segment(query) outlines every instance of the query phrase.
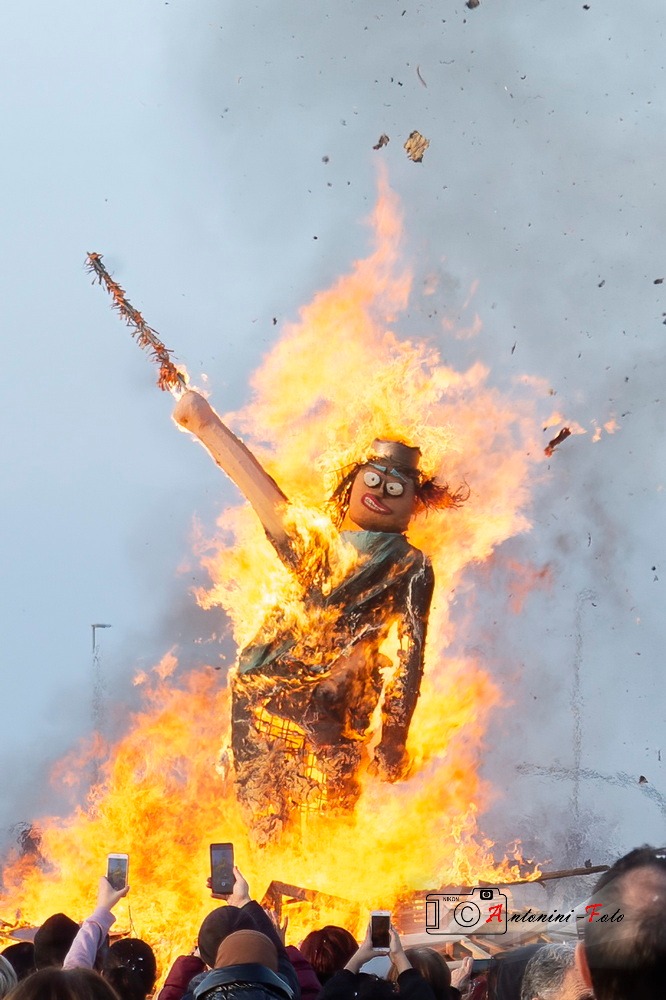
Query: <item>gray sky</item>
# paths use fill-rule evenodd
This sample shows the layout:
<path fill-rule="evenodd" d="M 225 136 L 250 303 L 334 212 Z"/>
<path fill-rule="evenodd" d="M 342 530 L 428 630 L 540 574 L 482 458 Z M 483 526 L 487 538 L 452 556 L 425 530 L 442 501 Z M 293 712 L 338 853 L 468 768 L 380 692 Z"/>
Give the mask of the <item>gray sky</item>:
<path fill-rule="evenodd" d="M 663 835 L 664 783 L 663 587 L 666 576 L 664 405 L 666 280 L 664 7 L 661 0 L 647 0 L 638 9 L 621 0 L 558 3 L 485 0 L 473 11 L 462 3 L 374 0 L 274 3 L 119 0 L 113 5 L 6 0 L 0 13 L 0 63 L 3 201 L 0 273 L 3 294 L 2 741 L 3 774 L 0 820 L 3 828 L 51 808 L 45 778 L 49 763 L 91 728 L 91 622 L 114 625 L 99 636 L 109 701 L 129 699 L 134 670 L 152 665 L 175 642 L 195 662 L 195 639 L 211 631 L 187 590 L 205 577 L 188 559 L 193 517 L 209 528 L 235 491 L 169 420 L 171 401 L 154 387 L 155 372 L 82 268 L 86 251 L 97 250 L 137 307 L 194 374 L 208 373 L 213 402 L 222 412 L 246 401 L 249 375 L 298 309 L 370 251 L 370 233 L 363 223 L 376 198 L 377 160 L 385 164 L 406 216 L 406 255 L 415 269 L 415 295 L 396 332 L 430 339 L 454 367 L 481 359 L 504 390 L 519 372 L 543 378 L 556 390 L 555 406 L 590 433 L 564 443 L 534 498 L 532 532 L 503 546 L 489 566 L 470 574 L 456 607 L 465 638 L 510 689 L 516 706 L 494 716 L 485 768 L 499 788 L 512 786 L 514 799 L 497 801 L 485 823 L 496 839 L 516 837 L 562 864 L 602 857 Z M 553 585 L 527 599 L 520 615 L 506 617 L 508 566 L 513 559 L 552 567 Z M 421 165 L 408 161 L 401 144 L 414 128 L 431 142 Z M 484 325 L 473 339 L 451 338 L 441 319 L 466 325 L 476 312 Z M 612 418 L 620 428 L 592 445 L 593 428 Z M 419 294 L 433 272 L 440 278 L 435 297 Z M 392 137 L 387 148 L 372 150 L 381 132 Z"/>

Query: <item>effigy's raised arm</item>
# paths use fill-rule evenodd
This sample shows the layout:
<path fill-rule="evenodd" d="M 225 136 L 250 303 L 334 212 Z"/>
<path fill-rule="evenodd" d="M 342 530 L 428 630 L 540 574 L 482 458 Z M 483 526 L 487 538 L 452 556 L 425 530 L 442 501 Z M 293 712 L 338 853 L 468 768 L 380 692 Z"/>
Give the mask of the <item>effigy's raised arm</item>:
<path fill-rule="evenodd" d="M 288 501 L 284 494 L 246 446 L 223 422 L 204 397 L 189 389 L 179 400 L 173 412 L 173 417 L 178 425 L 194 434 L 207 450 L 216 463 L 236 485 L 253 507 L 267 533 L 275 544 L 280 545 L 288 540 L 284 517 Z"/>
<path fill-rule="evenodd" d="M 231 478 L 254 508 L 272 542 L 283 559 L 289 559 L 289 540 L 283 516 L 287 506 L 287 498 L 249 450 L 224 424 L 200 393 L 189 390 L 179 400 L 173 414 L 176 422 L 196 436 L 209 452 L 218 466 Z M 115 307 L 130 329 L 139 346 L 148 352 L 159 367 L 158 385 L 162 389 L 179 394 L 187 384 L 186 375 L 173 363 L 171 350 L 166 347 L 156 330 L 148 325 L 142 315 L 129 301 L 124 289 L 111 276 L 104 265 L 102 255 L 96 252 L 89 252 L 86 259 L 86 266 L 94 281 L 105 287 L 111 296 Z"/>

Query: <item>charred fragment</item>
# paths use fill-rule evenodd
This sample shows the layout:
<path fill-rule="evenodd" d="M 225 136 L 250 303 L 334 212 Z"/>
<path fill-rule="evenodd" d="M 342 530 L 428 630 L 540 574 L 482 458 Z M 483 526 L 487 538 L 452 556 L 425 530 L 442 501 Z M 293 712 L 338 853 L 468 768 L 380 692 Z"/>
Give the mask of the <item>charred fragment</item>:
<path fill-rule="evenodd" d="M 377 142 L 373 147 L 374 150 L 378 150 L 387 145 L 390 140 L 389 136 L 385 134 L 381 134 Z"/>
<path fill-rule="evenodd" d="M 44 860 L 41 852 L 42 836 L 40 832 L 33 824 L 26 822 L 22 822 L 13 826 L 10 831 L 17 845 L 20 857 L 33 859 L 37 862 L 43 864 Z"/>
<path fill-rule="evenodd" d="M 404 145 L 407 154 L 410 159 L 415 162 L 422 162 L 424 153 L 430 144 L 428 140 L 417 131 L 412 131 Z"/>
<path fill-rule="evenodd" d="M 552 455 L 555 448 L 571 435 L 571 431 L 568 427 L 564 427 L 548 444 L 544 450 L 545 455 L 549 457 Z"/>

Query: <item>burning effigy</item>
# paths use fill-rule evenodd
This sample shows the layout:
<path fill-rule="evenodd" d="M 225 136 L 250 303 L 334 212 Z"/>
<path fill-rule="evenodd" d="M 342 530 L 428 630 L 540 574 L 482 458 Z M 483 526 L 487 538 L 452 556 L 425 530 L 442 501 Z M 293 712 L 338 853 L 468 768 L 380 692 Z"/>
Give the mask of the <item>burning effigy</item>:
<path fill-rule="evenodd" d="M 530 528 L 527 511 L 543 454 L 542 427 L 556 424 L 545 382 L 519 375 L 507 390 L 496 387 L 480 360 L 460 371 L 443 361 L 435 338 L 401 339 L 394 330 L 409 301 L 412 278 L 399 253 L 401 227 L 398 201 L 383 180 L 373 219 L 374 247 L 351 270 L 315 296 L 285 328 L 252 377 L 249 401 L 241 410 L 218 417 L 161 341 L 92 253 L 88 260 L 138 341 L 159 363 L 160 385 L 175 394 L 178 427 L 197 436 L 196 420 L 238 443 L 238 466 L 225 469 L 251 501 L 222 509 L 214 530 L 195 529 L 193 556 L 211 581 L 194 595 L 211 617 L 211 640 L 204 638 L 195 664 L 184 668 L 168 634 L 163 660 L 136 675 L 137 703 L 113 741 L 98 736 L 55 766 L 59 787 L 71 788 L 71 814 L 38 819 L 39 854 L 14 853 L 4 869 L 0 918 L 35 925 L 57 910 L 83 917 L 107 850 L 122 850 L 132 857 L 131 917 L 120 910 L 119 923 L 156 943 L 165 964 L 192 934 L 211 905 L 205 891 L 209 842 L 234 841 L 236 858 L 259 898 L 273 882 L 308 889 L 301 903 L 289 901 L 289 927 L 294 936 L 331 921 L 361 931 L 369 908 L 390 908 L 417 891 L 520 877 L 513 848 L 495 844 L 480 831 L 479 817 L 495 793 L 482 774 L 487 721 L 504 697 L 477 647 L 467 571 L 488 563 L 502 542 Z M 224 685 L 214 636 L 227 628 L 239 653 Z M 390 532 L 383 509 L 407 505 Z M 98 761 L 96 783 L 86 785 L 89 759 Z M 439 338 L 456 335 L 439 327 Z"/>
<path fill-rule="evenodd" d="M 88 254 L 88 268 L 107 288 L 136 339 L 159 365 L 158 385 L 178 398 L 173 415 L 176 425 L 195 436 L 250 504 L 220 522 L 234 539 L 205 560 L 213 582 L 212 590 L 196 595 L 204 608 L 221 608 L 230 616 L 238 654 L 228 673 L 229 723 L 222 727 L 218 772 L 231 782 L 253 844 L 277 843 L 290 826 L 301 831 L 304 817 L 352 814 L 368 783 L 404 783 L 424 766 L 412 724 L 427 668 L 426 638 L 436 576 L 447 586 L 477 547 L 491 552 L 498 522 L 489 516 L 488 464 L 469 476 L 487 495 L 476 492 L 469 506 L 477 511 L 462 517 L 465 553 L 446 551 L 447 542 L 457 534 L 443 508 L 461 508 L 471 493 L 466 481 L 474 459 L 461 459 L 467 434 L 451 424 L 455 394 L 486 378 L 481 366 L 460 377 L 439 365 L 437 353 L 420 344 L 402 343 L 370 316 L 379 299 L 393 312 L 407 300 L 409 281 L 395 279 L 399 221 L 385 180 L 375 222 L 380 246 L 372 259 L 361 263 L 349 289 L 348 316 L 338 314 L 337 289 L 331 290 L 332 316 L 305 321 L 282 339 L 257 377 L 266 380 L 248 411 L 221 417 L 172 358 L 172 354 L 106 271 L 99 254 Z M 430 656 L 437 677 L 444 671 L 441 606 Z M 232 424 L 248 431 L 252 448 L 231 429 Z M 335 370 L 342 362 L 348 385 L 335 381 Z M 296 448 L 285 446 L 290 436 L 299 442 Z M 374 370 L 369 376 L 364 369 L 371 358 Z M 452 475 L 461 486 L 448 488 Z M 494 436 L 504 434 L 495 420 Z"/>
<path fill-rule="evenodd" d="M 269 474 L 198 393 L 189 391 L 179 400 L 173 416 L 180 425 L 195 434 L 250 501 L 278 555 L 302 592 L 294 613 L 282 605 L 273 608 L 250 643 L 241 652 L 231 678 L 232 703 L 231 744 L 239 799 L 259 841 L 280 832 L 295 811 L 303 809 L 351 809 L 359 796 L 359 768 L 370 765 L 376 774 L 391 782 L 405 777 L 410 769 L 405 744 L 421 686 L 428 615 L 435 581 L 430 560 L 404 538 L 416 511 L 461 505 L 466 495 L 464 487 L 455 492 L 419 471 L 420 448 L 397 441 L 376 439 L 362 457 L 342 474 L 330 501 L 331 523 L 318 533 L 293 514 L 286 497 Z M 381 700 L 381 727 L 370 763 L 367 752 L 371 719 Z M 337 532 L 347 518 L 353 529 Z"/>

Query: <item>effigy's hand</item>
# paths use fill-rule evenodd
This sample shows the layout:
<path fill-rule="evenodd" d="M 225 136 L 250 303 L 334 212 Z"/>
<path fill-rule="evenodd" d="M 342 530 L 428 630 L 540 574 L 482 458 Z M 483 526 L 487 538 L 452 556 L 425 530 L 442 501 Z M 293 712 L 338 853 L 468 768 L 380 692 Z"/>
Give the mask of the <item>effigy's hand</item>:
<path fill-rule="evenodd" d="M 197 428 L 213 424 L 215 420 L 215 414 L 207 400 L 196 391 L 188 390 L 178 400 L 173 412 L 173 417 L 178 424 L 188 429 L 193 425 Z"/>
<path fill-rule="evenodd" d="M 377 776 L 382 780 L 392 782 L 403 780 L 407 777 L 410 771 L 410 760 L 404 748 L 398 748 L 380 745 L 376 748 L 370 768 L 370 773 Z"/>

